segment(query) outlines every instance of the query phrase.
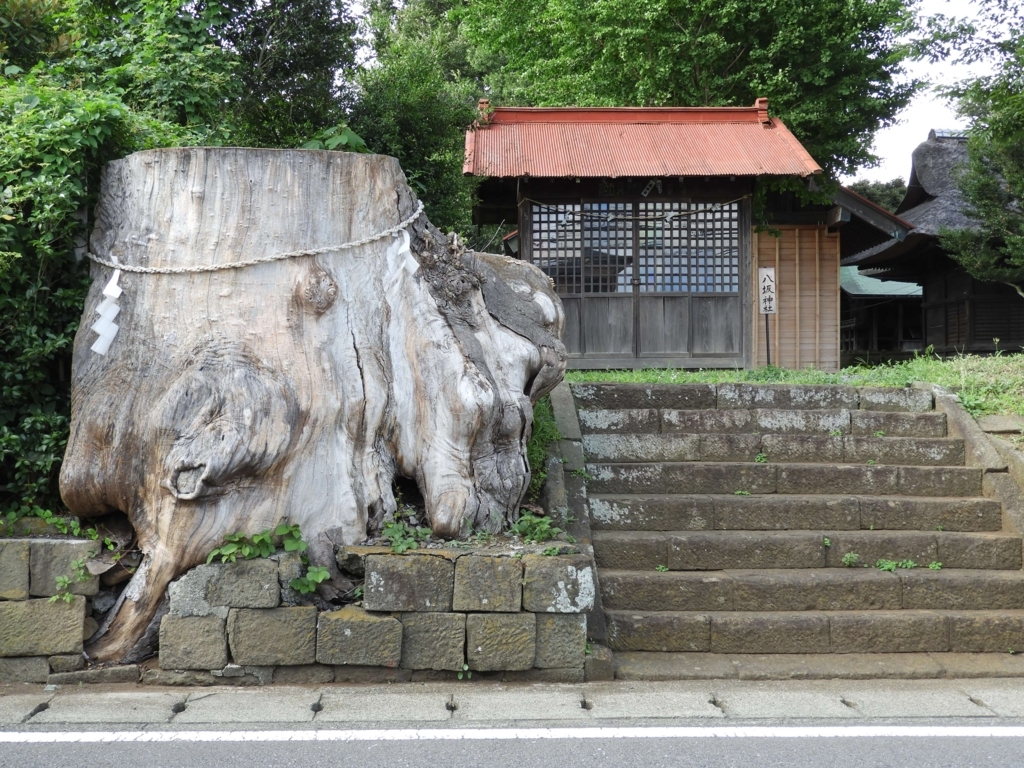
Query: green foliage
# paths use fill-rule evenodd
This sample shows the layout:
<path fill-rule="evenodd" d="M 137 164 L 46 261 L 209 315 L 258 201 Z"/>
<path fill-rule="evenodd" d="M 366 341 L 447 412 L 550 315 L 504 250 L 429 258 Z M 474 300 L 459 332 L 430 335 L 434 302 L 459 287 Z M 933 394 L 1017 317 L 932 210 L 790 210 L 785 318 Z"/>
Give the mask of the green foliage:
<path fill-rule="evenodd" d="M 710 369 L 706 370 L 650 369 L 623 371 L 569 371 L 565 376 L 569 382 L 672 383 L 729 383 L 733 382 L 803 384 L 828 384 L 902 388 L 917 382 L 930 382 L 949 388 L 958 394 L 965 408 L 975 416 L 997 413 L 1024 414 L 1024 354 L 1004 354 L 1000 356 L 959 355 L 946 359 L 940 359 L 927 350 L 910 360 L 877 366 L 852 366 L 833 374 L 809 369 L 789 370 L 772 367 L 747 370 Z"/>
<path fill-rule="evenodd" d="M 748 491 L 744 490 L 736 490 L 735 492 L 734 490 L 734 495 L 739 496 L 749 496 L 752 494 Z"/>
<path fill-rule="evenodd" d="M 768 463 L 769 460 L 767 454 L 761 452 L 756 455 L 754 461 L 757 463 Z"/>
<path fill-rule="evenodd" d="M 54 56 L 65 51 L 70 41 L 67 37 L 60 36 L 57 31 L 57 18 L 60 11 L 60 3 L 56 0 L 0 0 L 0 60 L 6 59 L 5 75 L 18 74 L 33 66 L 40 58 Z"/>
<path fill-rule="evenodd" d="M 245 560 L 270 557 L 281 548 L 287 552 L 304 552 L 309 545 L 302 539 L 300 526 L 283 523 L 272 529 L 267 529 L 248 538 L 242 533 L 226 535 L 222 544 L 210 552 L 206 560 L 208 564 L 219 556 L 221 562 L 235 562 L 239 557 Z"/>
<path fill-rule="evenodd" d="M 388 540 L 392 551 L 399 554 L 419 548 L 420 543 L 427 540 L 432 533 L 432 529 L 425 527 L 419 527 L 412 525 L 397 516 L 393 521 L 386 522 L 381 535 Z"/>
<path fill-rule="evenodd" d="M 553 547 L 548 547 L 541 551 L 541 555 L 546 556 L 555 556 L 560 554 L 560 548 L 556 546 L 551 546 Z"/>
<path fill-rule="evenodd" d="M 467 679 L 467 680 L 472 678 L 472 671 L 470 671 L 468 664 L 464 663 L 461 670 L 457 674 L 457 678 L 460 680 Z"/>
<path fill-rule="evenodd" d="M 857 180 L 845 186 L 890 212 L 894 212 L 906 194 L 907 186 L 903 179 L 898 177 L 887 182 L 882 182 L 863 180 Z"/>
<path fill-rule="evenodd" d="M 856 566 L 859 562 L 860 558 L 859 554 L 853 552 L 849 552 L 844 554 L 842 558 L 842 564 L 847 567 L 852 567 Z"/>
<path fill-rule="evenodd" d="M 655 566 L 655 570 L 659 572 L 667 572 L 670 570 L 667 565 L 661 564 L 659 564 Z"/>
<path fill-rule="evenodd" d="M 364 68 L 358 75 L 359 96 L 352 108 L 350 124 L 374 151 L 398 158 L 412 187 L 423 198 L 428 216 L 440 229 L 466 232 L 471 226 L 471 209 L 476 180 L 463 174 L 465 132 L 476 116 L 476 100 L 481 91 L 477 83 L 467 77 L 471 68 L 466 58 L 466 46 L 458 34 L 457 28 L 447 20 L 446 3 L 412 0 L 399 11 L 387 4 L 377 3 L 370 20 L 375 43 L 376 65 Z"/>
<path fill-rule="evenodd" d="M 938 561 L 933 561 L 927 566 L 931 570 L 942 570 L 942 563 Z"/>
<path fill-rule="evenodd" d="M 304 595 L 315 591 L 317 585 L 330 578 L 330 572 L 326 567 L 312 566 L 307 569 L 305 576 L 293 579 L 289 582 L 289 586 Z"/>
<path fill-rule="evenodd" d="M 319 132 L 312 139 L 301 146 L 302 149 L 321 150 L 336 150 L 340 147 L 344 151 L 349 151 L 363 153 L 369 152 L 369 148 L 361 138 L 344 123 L 337 125 Z"/>
<path fill-rule="evenodd" d="M 826 537 L 823 537 L 823 545 L 826 549 L 831 547 L 831 542 L 830 538 Z"/>
<path fill-rule="evenodd" d="M 550 518 L 536 515 L 529 512 L 523 512 L 518 521 L 509 528 L 510 533 L 521 536 L 525 543 L 539 543 L 556 538 L 562 532 L 560 528 L 553 526 Z"/>
<path fill-rule="evenodd" d="M 546 467 L 549 446 L 561 439 L 554 417 L 549 396 L 544 396 L 534 407 L 533 431 L 527 445 L 527 458 L 531 473 L 531 480 L 527 490 L 527 498 L 536 499 L 546 479 Z"/>
<path fill-rule="evenodd" d="M 562 0 L 472 0 L 461 12 L 468 40 L 504 63 L 487 80 L 497 102 L 512 104 L 602 106 L 751 105 L 756 97 L 768 96 L 773 114 L 782 117 L 830 177 L 846 176 L 873 159 L 869 148 L 877 129 L 892 124 L 919 84 L 902 78 L 903 64 L 911 51 L 898 40 L 914 26 L 908 0 L 777 0 L 768 4 L 755 0 Z"/>

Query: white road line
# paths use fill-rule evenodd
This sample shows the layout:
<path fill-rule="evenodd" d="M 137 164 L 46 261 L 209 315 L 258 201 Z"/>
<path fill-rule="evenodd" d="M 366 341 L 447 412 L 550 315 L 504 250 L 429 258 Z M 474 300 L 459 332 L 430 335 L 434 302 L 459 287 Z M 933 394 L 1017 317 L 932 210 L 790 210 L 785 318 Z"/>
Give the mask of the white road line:
<path fill-rule="evenodd" d="M 0 732 L 0 743 L 44 743 L 187 742 L 384 741 L 439 740 L 498 740 L 682 738 L 1024 738 L 1024 726 L 897 726 L 739 727 L 654 727 L 459 729 L 323 730 L 209 731 L 25 732 Z"/>

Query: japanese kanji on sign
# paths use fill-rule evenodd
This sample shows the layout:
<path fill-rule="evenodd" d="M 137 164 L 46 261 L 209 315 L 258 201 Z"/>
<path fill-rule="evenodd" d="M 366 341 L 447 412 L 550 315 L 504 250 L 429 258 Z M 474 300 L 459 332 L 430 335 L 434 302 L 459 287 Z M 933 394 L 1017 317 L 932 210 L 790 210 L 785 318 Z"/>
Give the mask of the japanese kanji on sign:
<path fill-rule="evenodd" d="M 772 267 L 758 269 L 758 300 L 759 310 L 761 314 L 777 314 L 775 269 Z"/>

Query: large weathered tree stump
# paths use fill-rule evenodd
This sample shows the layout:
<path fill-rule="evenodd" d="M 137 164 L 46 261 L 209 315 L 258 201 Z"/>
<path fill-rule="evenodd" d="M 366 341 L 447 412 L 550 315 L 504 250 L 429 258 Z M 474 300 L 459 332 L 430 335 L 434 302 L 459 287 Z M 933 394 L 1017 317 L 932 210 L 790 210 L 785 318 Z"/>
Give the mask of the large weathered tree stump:
<path fill-rule="evenodd" d="M 391 487 L 397 475 L 417 480 L 434 533 L 451 538 L 475 529 L 496 532 L 514 518 L 530 476 L 524 450 L 532 429 L 532 403 L 553 387 L 564 373 L 563 311 L 547 277 L 533 266 L 500 256 L 469 252 L 420 217 L 409 228 L 411 255 L 398 234 L 356 248 L 221 271 L 180 274 L 122 274 L 118 333 L 105 356 L 89 349 L 97 337 L 90 329 L 112 269 L 96 264 L 74 353 L 71 436 L 61 475 L 62 498 L 74 513 L 88 517 L 122 510 L 134 524 L 144 559 L 90 650 L 95 659 L 122 659 L 151 622 L 169 581 L 201 561 L 229 532 L 259 533 L 285 519 L 301 525 L 314 562 L 335 569 L 332 543 L 356 543 L 397 508 Z M 395 159 L 383 156 L 311 151 L 191 148 L 140 152 L 106 168 L 90 250 L 102 258 L 145 267 L 204 267 L 356 241 L 392 227 L 415 213 L 416 202 Z"/>

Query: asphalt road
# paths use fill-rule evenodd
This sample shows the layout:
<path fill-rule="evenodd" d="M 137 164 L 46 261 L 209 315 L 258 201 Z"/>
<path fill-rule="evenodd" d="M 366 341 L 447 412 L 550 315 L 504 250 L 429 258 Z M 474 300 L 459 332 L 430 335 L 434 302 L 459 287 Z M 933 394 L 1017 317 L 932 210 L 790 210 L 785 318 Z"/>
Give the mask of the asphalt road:
<path fill-rule="evenodd" d="M 489 739 L 430 741 L 290 742 L 183 742 L 135 744 L 0 744 L 0 766 L 15 768 L 51 768 L 56 767 L 123 768 L 127 766 L 151 768 L 262 766 L 305 768 L 316 766 L 437 768 L 441 766 L 493 768 L 497 766 L 550 766 L 554 768 L 591 768 L 595 766 L 619 766 L 719 768 L 949 768 L 1019 768 L 1024 762 L 1024 738 L 946 737 L 762 737 L 612 738 L 582 739 L 570 737 L 558 739 Z"/>
<path fill-rule="evenodd" d="M 650 683 L 621 682 L 566 685 L 405 684 L 390 686 L 273 686 L 245 689 L 229 688 L 75 687 L 46 691 L 40 686 L 0 686 L 0 768 L 111 768 L 353 766 L 572 768 L 576 766 L 698 766 L 702 768 L 758 768 L 765 766 L 832 768 L 982 768 L 1024 768 L 1024 679 L 974 680 L 783 681 L 779 682 L 709 681 Z"/>

